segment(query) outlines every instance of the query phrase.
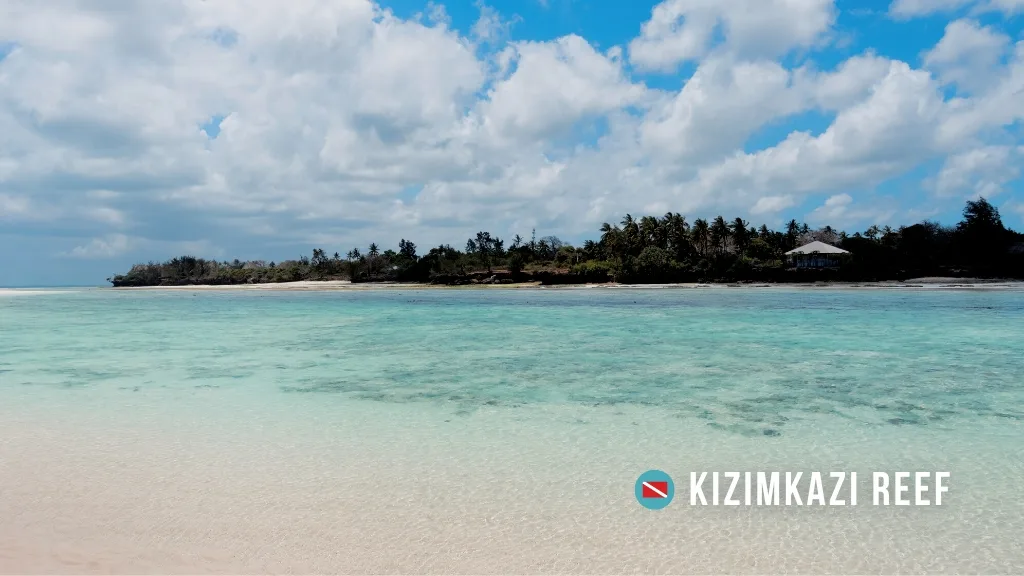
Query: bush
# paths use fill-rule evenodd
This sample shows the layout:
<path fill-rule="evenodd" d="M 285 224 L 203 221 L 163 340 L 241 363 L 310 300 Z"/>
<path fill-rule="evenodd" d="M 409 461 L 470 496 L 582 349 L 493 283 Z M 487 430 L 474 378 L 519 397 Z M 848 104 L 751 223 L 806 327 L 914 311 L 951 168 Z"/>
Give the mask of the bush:
<path fill-rule="evenodd" d="M 519 275 L 522 271 L 525 263 L 521 255 L 517 252 L 511 255 L 508 259 L 508 268 L 510 272 L 513 276 Z"/>
<path fill-rule="evenodd" d="M 743 256 L 737 258 L 728 269 L 727 273 L 728 277 L 738 280 L 750 280 L 754 275 L 754 263 L 750 258 Z"/>
<path fill-rule="evenodd" d="M 615 273 L 615 268 L 613 264 L 606 261 L 589 260 L 585 262 L 575 265 L 570 268 L 570 274 L 576 276 L 580 281 L 589 282 L 607 282 L 611 280 Z"/>
<path fill-rule="evenodd" d="M 636 259 L 631 258 L 626 261 L 621 277 L 623 282 L 638 283 L 657 283 L 671 281 L 677 275 L 678 266 L 671 258 L 669 253 L 665 250 L 655 246 L 647 246 Z"/>
<path fill-rule="evenodd" d="M 667 268 L 670 260 L 670 256 L 667 251 L 655 246 L 648 246 L 638 255 L 636 264 L 638 271 L 645 274 L 652 273 L 656 273 Z"/>
<path fill-rule="evenodd" d="M 765 261 L 773 260 L 778 258 L 778 255 L 774 249 L 764 239 L 756 238 L 750 242 L 745 251 L 746 255 L 758 260 Z"/>

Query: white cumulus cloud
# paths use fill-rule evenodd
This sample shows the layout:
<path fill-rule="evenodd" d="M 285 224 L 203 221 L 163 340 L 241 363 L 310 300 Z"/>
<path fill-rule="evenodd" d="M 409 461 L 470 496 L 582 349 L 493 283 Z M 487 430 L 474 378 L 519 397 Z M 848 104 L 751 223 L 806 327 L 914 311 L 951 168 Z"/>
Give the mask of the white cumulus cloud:
<path fill-rule="evenodd" d="M 939 13 L 945 13 L 967 8 L 973 13 L 980 14 L 990 12 L 1000 12 L 1012 16 L 1024 11 L 1024 0 L 894 0 L 890 6 L 890 14 L 900 18 L 908 18 L 924 16 Z"/>
<path fill-rule="evenodd" d="M 925 66 L 936 71 L 943 82 L 956 85 L 970 92 L 982 91 L 996 81 L 1001 58 L 1007 51 L 1010 45 L 1009 36 L 990 27 L 982 26 L 975 21 L 966 19 L 952 22 L 947 25 L 942 40 L 924 55 Z"/>
<path fill-rule="evenodd" d="M 814 209 L 808 216 L 808 222 L 816 225 L 846 226 L 862 224 L 881 224 L 894 215 L 895 210 L 880 206 L 858 206 L 851 195 L 843 193 L 831 196 L 820 206 Z"/>
<path fill-rule="evenodd" d="M 121 234 L 113 234 L 100 238 L 93 238 L 88 243 L 74 247 L 67 255 L 74 258 L 81 258 L 98 259 L 115 257 L 128 251 L 131 247 L 131 240 L 128 236 Z"/>
<path fill-rule="evenodd" d="M 982 196 L 990 198 L 1001 193 L 1006 185 L 1021 176 L 1021 163 L 1024 159 L 1024 147 L 1000 146 L 985 146 L 948 157 L 938 175 L 936 183 L 936 193 L 941 196 L 951 196 L 970 197 Z"/>
<path fill-rule="evenodd" d="M 653 70 L 671 70 L 682 62 L 702 59 L 713 48 L 717 31 L 724 37 L 722 49 L 744 57 L 755 55 L 769 57 L 783 54 L 794 48 L 814 45 L 828 32 L 835 19 L 836 11 L 834 0 L 666 0 L 654 8 L 650 19 L 643 26 L 641 34 L 630 43 L 630 60 L 638 67 Z"/>
<path fill-rule="evenodd" d="M 1024 42 L 1015 45 L 999 24 L 981 25 L 972 10 L 1014 10 L 1017 3 L 1004 0 L 968 4 L 935 0 L 928 6 L 960 7 L 971 14 L 948 25 L 939 43 L 923 51 L 921 68 L 866 48 L 826 66 L 809 59 L 836 37 L 837 6 L 832 0 L 664 0 L 631 39 L 618 46 L 601 45 L 579 34 L 529 40 L 515 38 L 522 22 L 479 3 L 476 24 L 458 31 L 440 2 L 424 6 L 423 13 L 404 19 L 368 0 L 266 2 L 182 0 L 51 0 L 5 0 L 0 25 L 0 182 L 0 220 L 13 241 L 47 234 L 65 256 L 163 258 L 182 248 L 241 257 L 294 256 L 316 242 L 339 252 L 373 241 L 388 246 L 410 237 L 423 247 L 461 239 L 483 228 L 503 237 L 537 228 L 542 234 L 593 235 L 600 223 L 630 212 L 777 217 L 834 198 L 813 214 L 848 220 L 867 219 L 858 203 L 879 184 L 931 162 L 945 166 L 928 181 L 938 199 L 1005 190 L 1014 180 L 1024 108 Z M 654 81 L 645 72 L 673 70 L 688 61 L 693 74 L 676 85 Z M 893 14 L 917 15 L 926 5 L 903 0 L 892 5 Z"/>

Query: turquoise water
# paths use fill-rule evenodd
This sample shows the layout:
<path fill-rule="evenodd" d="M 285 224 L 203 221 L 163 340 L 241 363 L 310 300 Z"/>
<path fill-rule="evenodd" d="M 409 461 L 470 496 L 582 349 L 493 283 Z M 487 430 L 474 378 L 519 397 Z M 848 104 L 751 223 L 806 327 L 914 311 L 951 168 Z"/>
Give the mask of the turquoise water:
<path fill-rule="evenodd" d="M 313 292 L 84 291 L 0 297 L 0 412 L 8 438 L 0 447 L 5 465 L 24 474 L 4 474 L 0 499 L 0 531 L 16 541 L 0 558 L 13 571 L 209 571 L 240 570 L 420 572 L 941 571 L 1020 572 L 1024 559 L 1015 543 L 1024 523 L 1019 487 L 1024 465 L 1024 293 L 1016 290 L 706 289 L 392 290 Z M 951 503 L 937 509 L 753 510 L 692 509 L 678 504 L 654 514 L 631 501 L 635 475 L 654 466 L 678 475 L 681 485 L 688 470 L 952 470 Z M 374 484 L 366 472 L 384 476 L 407 496 L 366 499 Z M 63 556 L 44 550 L 30 534 L 47 534 L 68 546 Z M 77 477 L 108 486 L 100 492 L 74 484 Z M 86 527 L 98 517 L 109 521 L 108 532 Z M 674 545 L 649 541 L 653 529 Z"/>
<path fill-rule="evenodd" d="M 818 412 L 867 424 L 942 426 L 961 418 L 1024 419 L 1021 353 L 1024 349 L 1024 296 L 1011 292 L 948 292 L 788 291 L 763 289 L 704 291 L 431 291 L 289 294 L 219 293 L 86 293 L 0 300 L 4 322 L 3 385 L 57 386 L 140 393 L 169 388 L 183 394 L 198 388 L 242 389 L 253 394 L 318 394 L 335 401 L 345 398 L 437 404 L 461 415 L 481 407 L 555 404 L 656 406 L 743 434 L 784 433 L 790 420 Z"/>

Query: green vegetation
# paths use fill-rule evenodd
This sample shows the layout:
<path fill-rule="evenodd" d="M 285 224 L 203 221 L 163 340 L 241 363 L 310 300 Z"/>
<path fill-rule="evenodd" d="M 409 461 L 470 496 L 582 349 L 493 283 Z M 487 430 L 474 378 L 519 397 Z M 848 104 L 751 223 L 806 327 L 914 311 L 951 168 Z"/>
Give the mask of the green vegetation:
<path fill-rule="evenodd" d="M 396 252 L 371 244 L 364 255 L 359 249 L 350 250 L 345 257 L 316 248 L 310 256 L 282 262 L 246 261 L 218 262 L 185 255 L 163 263 L 136 264 L 128 273 L 108 279 L 115 286 L 267 283 L 303 280 L 410 281 L 452 284 L 539 281 L 546 283 L 620 282 L 642 283 L 714 281 L 762 281 L 781 282 L 827 280 L 870 281 L 932 276 L 1024 278 L 1024 235 L 1004 227 L 997 209 L 984 199 L 967 202 L 961 223 L 950 228 L 928 221 L 898 229 L 873 227 L 850 235 L 827 226 L 817 230 L 791 220 L 783 231 L 774 231 L 763 225 L 756 229 L 740 218 L 689 221 L 678 213 L 638 218 L 627 214 L 618 225 L 602 224 L 600 240 L 588 240 L 576 248 L 553 236 L 526 241 L 517 234 L 507 248 L 504 241 L 485 231 L 468 240 L 462 252 L 449 245 L 438 246 L 419 257 L 415 243 L 402 239 Z M 819 270 L 793 269 L 784 253 L 815 239 L 848 250 L 852 255 L 840 268 Z"/>

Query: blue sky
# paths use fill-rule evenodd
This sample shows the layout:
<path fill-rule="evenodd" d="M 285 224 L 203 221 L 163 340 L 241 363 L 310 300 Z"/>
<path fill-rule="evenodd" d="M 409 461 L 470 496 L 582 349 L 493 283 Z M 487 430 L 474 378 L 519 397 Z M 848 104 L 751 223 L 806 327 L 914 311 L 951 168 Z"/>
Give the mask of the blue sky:
<path fill-rule="evenodd" d="M 136 262 L 163 259 L 186 252 L 205 257 L 282 260 L 322 247 L 331 252 L 412 238 L 423 250 L 442 242 L 459 245 L 481 228 L 503 237 L 553 234 L 574 242 L 594 237 L 601 221 L 675 210 L 692 219 L 722 214 L 776 227 L 790 218 L 855 231 L 876 224 L 906 225 L 927 218 L 955 224 L 965 201 L 983 194 L 1001 209 L 1006 224 L 1024 231 L 1024 189 L 1019 166 L 1024 165 L 1024 0 L 747 0 L 423 2 L 419 0 L 268 3 L 257 9 L 240 0 L 219 2 L 94 0 L 90 3 L 11 1 L 10 17 L 0 23 L 0 198 L 0 285 L 96 284 Z"/>

